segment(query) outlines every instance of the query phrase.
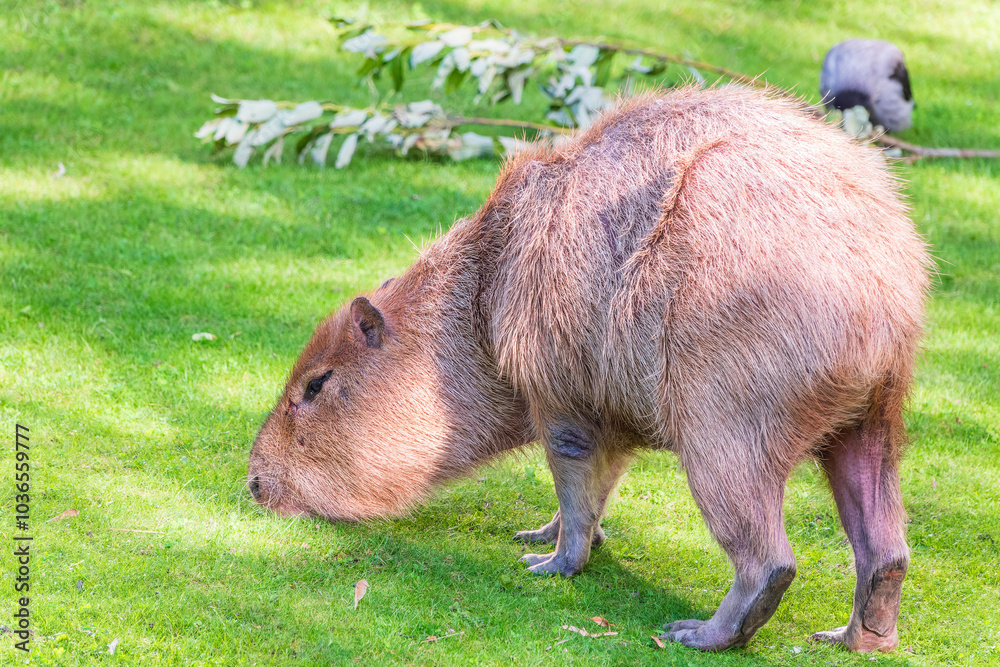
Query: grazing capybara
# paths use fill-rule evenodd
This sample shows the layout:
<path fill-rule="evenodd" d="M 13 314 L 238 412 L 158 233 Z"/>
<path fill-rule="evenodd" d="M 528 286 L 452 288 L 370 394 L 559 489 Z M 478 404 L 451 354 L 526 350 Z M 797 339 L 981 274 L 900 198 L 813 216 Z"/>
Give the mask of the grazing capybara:
<path fill-rule="evenodd" d="M 553 476 L 560 509 L 548 525 L 516 534 L 524 542 L 556 542 L 553 553 L 523 556 L 532 572 L 576 574 L 604 535 L 599 526 L 608 495 L 638 449 L 673 450 L 680 458 L 704 520 L 735 566 L 735 582 L 711 619 L 668 622 L 664 638 L 709 651 L 744 645 L 772 615 L 795 574 L 795 560 L 783 526 L 782 498 L 787 478 L 796 462 L 813 456 L 827 473 L 845 531 L 855 551 L 857 581 L 849 624 L 813 637 L 861 651 L 894 649 L 902 583 L 909 562 L 897 468 L 905 438 L 901 415 L 921 331 L 929 261 L 879 152 L 818 121 L 788 97 L 736 87 L 647 95 L 622 102 L 590 128 L 555 148 L 535 147 L 508 160 L 487 203 L 428 247 L 404 274 L 345 306 L 320 324 L 292 371 L 283 394 L 263 426 L 250 454 L 249 486 L 257 502 L 279 513 L 351 521 L 402 512 L 439 484 L 513 449 L 541 439 Z"/>

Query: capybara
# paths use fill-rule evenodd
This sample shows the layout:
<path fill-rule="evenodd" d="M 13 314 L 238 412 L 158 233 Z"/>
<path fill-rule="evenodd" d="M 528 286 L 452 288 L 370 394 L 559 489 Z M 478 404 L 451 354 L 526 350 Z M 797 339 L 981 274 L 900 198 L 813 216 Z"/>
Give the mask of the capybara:
<path fill-rule="evenodd" d="M 400 513 L 440 484 L 506 452 L 540 439 L 552 472 L 559 508 L 550 524 L 516 535 L 517 540 L 556 543 L 553 553 L 523 556 L 532 572 L 576 574 L 605 536 L 599 526 L 609 494 L 639 449 L 671 450 L 679 456 L 705 522 L 735 566 L 735 581 L 711 619 L 668 622 L 664 638 L 709 651 L 744 645 L 774 612 L 797 569 L 783 525 L 782 493 L 793 465 L 811 456 L 825 469 L 856 561 L 857 582 L 848 625 L 813 637 L 861 651 L 894 649 L 902 584 L 908 563 L 898 469 L 905 437 L 902 413 L 921 331 L 930 260 L 878 150 L 863 146 L 805 112 L 801 104 L 783 95 L 734 87 L 649 94 L 621 102 L 589 128 L 556 148 L 539 146 L 508 159 L 487 202 L 428 247 L 405 273 L 343 307 L 320 324 L 290 374 L 284 392 L 250 451 L 249 488 L 257 502 L 279 513 L 348 521 Z"/>

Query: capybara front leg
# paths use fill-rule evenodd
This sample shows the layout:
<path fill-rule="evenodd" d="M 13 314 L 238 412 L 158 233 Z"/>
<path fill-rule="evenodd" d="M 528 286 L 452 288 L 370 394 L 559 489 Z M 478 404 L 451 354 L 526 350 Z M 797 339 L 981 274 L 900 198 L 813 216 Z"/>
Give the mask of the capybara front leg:
<path fill-rule="evenodd" d="M 544 531 L 558 522 L 558 531 L 555 551 L 550 554 L 527 554 L 521 559 L 528 563 L 531 571 L 539 574 L 560 573 L 568 576 L 579 572 L 587 561 L 607 496 L 624 466 L 620 463 L 629 456 L 601 450 L 590 428 L 575 424 L 560 425 L 546 430 L 545 444 L 547 459 L 553 475 L 556 493 L 559 501 L 559 510 L 552 523 L 540 530 Z M 612 474 L 616 476 L 609 482 L 608 477 Z"/>
<path fill-rule="evenodd" d="M 558 538 L 560 523 L 560 512 L 557 510 L 551 521 L 535 530 L 518 531 L 514 536 L 514 540 L 526 543 L 556 543 Z M 593 530 L 592 545 L 594 547 L 600 546 L 606 540 L 606 536 L 598 521 Z"/>
<path fill-rule="evenodd" d="M 857 578 L 849 624 L 834 630 L 813 634 L 812 639 L 838 644 L 857 652 L 892 651 L 898 644 L 897 623 L 903 582 L 908 564 L 908 550 L 905 540 L 905 513 L 902 506 L 897 464 L 888 441 L 892 434 L 888 426 L 859 428 L 835 439 L 823 453 L 823 464 L 831 485 L 842 523 L 854 550 Z"/>
<path fill-rule="evenodd" d="M 705 462 L 692 462 L 687 465 L 689 484 L 710 529 L 733 563 L 736 571 L 734 583 L 713 616 L 707 620 L 684 620 L 667 623 L 662 638 L 707 651 L 719 651 L 746 644 L 773 614 L 795 575 L 795 561 L 783 527 L 782 506 L 783 484 L 770 475 L 755 475 L 750 471 L 740 468 L 739 461 L 720 472 L 718 464 L 710 466 Z"/>
<path fill-rule="evenodd" d="M 603 517 L 607 501 L 617 482 L 633 458 L 624 448 L 612 457 L 605 456 L 605 464 L 595 471 L 599 478 L 597 482 L 597 488 L 599 504 L 598 516 Z M 551 521 L 536 530 L 518 531 L 514 537 L 515 541 L 519 541 L 527 543 L 555 543 L 558 539 L 560 523 L 560 513 L 558 509 Z M 606 535 L 600 524 L 600 518 L 593 527 L 592 546 L 597 547 L 603 544 L 606 540 Z"/>

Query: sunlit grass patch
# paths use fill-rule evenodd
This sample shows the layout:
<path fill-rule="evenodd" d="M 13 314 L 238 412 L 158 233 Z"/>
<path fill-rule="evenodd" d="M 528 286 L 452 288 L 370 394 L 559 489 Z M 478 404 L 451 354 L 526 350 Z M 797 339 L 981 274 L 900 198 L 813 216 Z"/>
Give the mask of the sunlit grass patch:
<path fill-rule="evenodd" d="M 500 165 L 490 159 L 457 164 L 361 151 L 346 171 L 287 164 L 238 170 L 192 136 L 213 110 L 209 94 L 294 100 L 333 98 L 362 105 L 429 98 L 428 78 L 408 78 L 401 97 L 354 86 L 357 61 L 338 52 L 327 16 L 478 22 L 491 17 L 532 34 L 618 38 L 759 75 L 816 101 L 819 64 L 828 45 L 866 34 L 895 40 L 907 55 L 918 103 L 914 126 L 903 138 L 931 145 L 1000 147 L 995 110 L 1000 84 L 987 65 L 998 60 L 997 8 L 987 3 L 779 4 L 587 2 L 560 13 L 531 2 L 332 3 L 306 2 L 15 2 L 0 12 L 0 419 L 8 434 L 16 420 L 32 428 L 33 664 L 582 664 L 868 665 L 869 659 L 805 643 L 809 633 L 846 623 L 854 585 L 853 561 L 822 473 L 809 462 L 796 469 L 786 491 L 786 522 L 799 573 L 774 617 L 747 649 L 710 657 L 677 646 L 655 649 L 650 638 L 666 620 L 711 615 L 731 582 L 731 569 L 701 520 L 675 456 L 651 452 L 641 456 L 616 492 L 604 524 L 609 537 L 579 578 L 537 578 L 525 572 L 512 533 L 548 522 L 556 508 L 551 476 L 538 449 L 496 463 L 445 487 L 407 516 L 352 526 L 283 519 L 257 509 L 245 488 L 248 449 L 303 344 L 323 317 L 356 295 L 405 270 L 422 246 L 483 203 Z M 904 588 L 899 652 L 874 661 L 899 665 L 989 664 L 1000 660 L 1000 381 L 1000 174 L 996 163 L 952 160 L 899 166 L 917 226 L 931 244 L 938 267 L 924 348 L 907 418 L 911 441 L 901 474 L 913 558 Z M 475 108 L 463 94 L 437 99 L 456 111 L 530 118 L 544 103 L 530 90 L 522 107 Z M 599 615 L 622 627 L 615 637 L 590 639 L 562 630 Z M 19 664 L 9 635 L 0 634 L 0 664 Z M 354 584 L 361 578 L 371 589 L 354 609 Z M 9 519 L 15 498 L 9 487 L 1 502 Z M 668 82 L 689 76 L 679 68 L 664 73 Z M 48 522 L 70 508 L 79 515 Z"/>

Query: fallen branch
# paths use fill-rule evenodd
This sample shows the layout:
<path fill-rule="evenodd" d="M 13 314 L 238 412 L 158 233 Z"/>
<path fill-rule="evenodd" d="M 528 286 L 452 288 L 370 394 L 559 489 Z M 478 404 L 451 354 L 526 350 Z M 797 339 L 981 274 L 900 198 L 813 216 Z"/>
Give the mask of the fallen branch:
<path fill-rule="evenodd" d="M 892 136 L 883 135 L 874 139 L 877 143 L 887 146 L 901 149 L 910 153 L 913 159 L 942 157 L 947 158 L 1000 158 L 1000 150 L 963 149 L 957 148 L 930 148 L 910 143 Z"/>
<path fill-rule="evenodd" d="M 930 148 L 911 143 L 887 134 L 884 128 L 871 125 L 867 109 L 861 106 L 841 111 L 831 111 L 818 107 L 813 107 L 809 110 L 813 116 L 821 120 L 835 123 L 848 134 L 859 140 L 868 142 L 883 148 L 893 149 L 897 152 L 895 156 L 910 164 L 924 157 L 965 158 L 1000 158 L 1000 151 L 992 150 L 945 148 Z M 902 151 L 906 151 L 909 155 L 901 156 Z"/>
<path fill-rule="evenodd" d="M 529 78 L 554 73 L 540 89 L 551 100 L 545 117 L 552 123 L 452 115 L 430 100 L 394 105 L 354 108 L 329 101 L 294 102 L 211 98 L 221 106 L 215 110 L 216 118 L 205 123 L 195 136 L 220 148 L 235 147 L 233 162 L 242 169 L 259 149 L 263 151 L 262 164 L 281 163 L 286 140 L 297 134 L 293 152 L 300 165 L 308 158 L 318 167 L 324 167 L 335 136 L 338 140 L 334 165 L 338 169 L 348 166 L 361 140 L 387 148 L 404 157 L 413 149 L 458 160 L 516 152 L 530 143 L 513 136 L 484 136 L 468 130 L 458 135 L 456 128 L 467 124 L 522 130 L 524 138 L 557 145 L 560 136 L 590 125 L 602 111 L 614 105 L 608 86 L 616 53 L 636 57 L 618 78 L 625 85 L 620 94 L 630 95 L 633 74 L 652 78 L 665 71 L 668 63 L 687 67 L 702 86 L 706 84 L 698 70 L 719 74 L 739 84 L 780 92 L 780 88 L 767 84 L 761 76 L 752 77 L 691 58 L 617 44 L 598 38 L 591 41 L 556 37 L 532 40 L 491 20 L 471 27 L 442 23 L 405 24 L 408 29 L 425 32 L 417 39 L 393 40 L 376 32 L 372 26 L 338 18 L 331 19 L 341 32 L 342 49 L 365 56 L 358 74 L 372 82 L 384 70 L 391 73 L 394 89 L 400 90 L 406 72 L 422 65 L 437 70 L 432 89 L 457 90 L 468 77 L 478 81 L 476 101 L 487 96 L 493 103 L 509 98 L 518 105 Z M 909 153 L 903 159 L 910 162 L 926 157 L 971 158 L 1000 158 L 1000 151 L 925 147 L 878 134 L 863 107 L 834 112 L 812 105 L 807 112 L 830 123 L 840 113 L 840 126 L 850 135 L 879 146 Z"/>

